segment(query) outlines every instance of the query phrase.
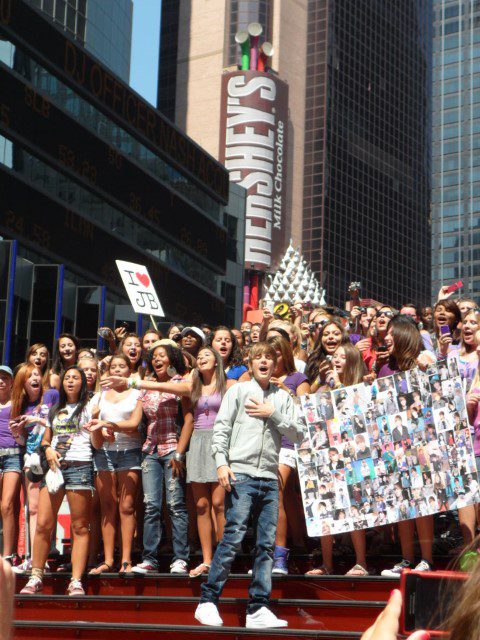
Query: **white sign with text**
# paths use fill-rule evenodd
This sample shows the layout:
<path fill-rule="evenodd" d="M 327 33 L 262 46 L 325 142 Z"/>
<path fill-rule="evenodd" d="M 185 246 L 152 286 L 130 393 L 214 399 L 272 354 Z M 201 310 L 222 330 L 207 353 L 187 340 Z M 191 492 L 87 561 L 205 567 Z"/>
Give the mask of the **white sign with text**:
<path fill-rule="evenodd" d="M 136 313 L 164 317 L 165 315 L 146 266 L 119 260 L 115 260 L 127 293 L 133 308 Z"/>

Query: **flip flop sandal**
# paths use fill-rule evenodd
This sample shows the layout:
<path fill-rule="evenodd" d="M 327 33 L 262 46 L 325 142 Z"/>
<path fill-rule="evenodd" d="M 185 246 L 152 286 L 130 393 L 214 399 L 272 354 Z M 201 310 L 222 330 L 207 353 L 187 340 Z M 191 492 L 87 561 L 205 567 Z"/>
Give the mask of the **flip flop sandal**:
<path fill-rule="evenodd" d="M 349 576 L 357 577 L 361 576 L 369 576 L 369 572 L 362 566 L 358 564 L 356 564 L 344 575 Z"/>
<path fill-rule="evenodd" d="M 320 576 L 331 575 L 330 571 L 328 570 L 326 566 L 323 565 L 319 567 L 306 572 L 305 576 L 306 575 L 315 576 Z"/>
<path fill-rule="evenodd" d="M 127 571 L 128 566 L 129 567 L 132 567 L 132 563 L 130 562 L 123 562 L 119 571 L 119 576 L 125 576 L 131 573 L 131 571 Z"/>
<path fill-rule="evenodd" d="M 194 578 L 199 577 L 203 575 L 208 575 L 210 567 L 210 565 L 205 563 L 202 563 L 199 565 L 194 569 L 189 572 L 189 577 Z"/>
<path fill-rule="evenodd" d="M 113 571 L 113 567 L 105 562 L 102 562 L 99 564 L 89 572 L 89 575 L 100 575 L 103 573 L 111 572 Z M 101 571 L 102 567 L 106 567 L 106 570 L 102 570 Z"/>

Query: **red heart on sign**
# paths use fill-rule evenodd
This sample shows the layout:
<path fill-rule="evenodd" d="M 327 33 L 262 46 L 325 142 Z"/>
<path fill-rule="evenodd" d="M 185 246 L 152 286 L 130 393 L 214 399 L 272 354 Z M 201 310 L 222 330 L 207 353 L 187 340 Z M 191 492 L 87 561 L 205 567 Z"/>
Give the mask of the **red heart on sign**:
<path fill-rule="evenodd" d="M 148 287 L 150 283 L 150 279 L 149 279 L 148 275 L 139 273 L 138 272 L 135 274 L 138 280 L 144 287 Z"/>

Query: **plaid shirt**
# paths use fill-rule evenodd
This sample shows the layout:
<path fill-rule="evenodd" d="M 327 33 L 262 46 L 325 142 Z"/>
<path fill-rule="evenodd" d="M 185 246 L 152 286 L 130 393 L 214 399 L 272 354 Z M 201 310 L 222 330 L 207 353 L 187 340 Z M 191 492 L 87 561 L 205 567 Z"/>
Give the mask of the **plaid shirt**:
<path fill-rule="evenodd" d="M 178 414 L 179 398 L 173 394 L 150 390 L 142 392 L 140 397 L 142 402 L 143 410 L 148 422 L 146 439 L 142 449 L 143 453 L 153 454 L 156 450 L 159 457 L 165 456 L 175 450 L 178 442 L 178 429 L 176 422 Z M 177 375 L 170 380 L 174 382 L 182 380 L 181 376 Z"/>

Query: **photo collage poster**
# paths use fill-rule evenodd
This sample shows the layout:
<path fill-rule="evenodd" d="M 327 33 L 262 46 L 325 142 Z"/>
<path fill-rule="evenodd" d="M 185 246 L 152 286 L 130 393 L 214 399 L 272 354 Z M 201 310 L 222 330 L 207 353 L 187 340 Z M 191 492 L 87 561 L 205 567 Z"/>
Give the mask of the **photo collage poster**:
<path fill-rule="evenodd" d="M 471 435 L 468 423 L 462 380 L 459 375 L 457 359 L 453 358 L 431 366 L 424 372 L 417 368 L 377 380 L 371 385 L 363 383 L 330 391 L 307 395 L 300 398 L 308 429 L 307 437 L 302 444 L 296 446 L 298 467 L 308 534 L 312 537 L 363 529 L 460 508 L 480 501 L 480 495 Z"/>

